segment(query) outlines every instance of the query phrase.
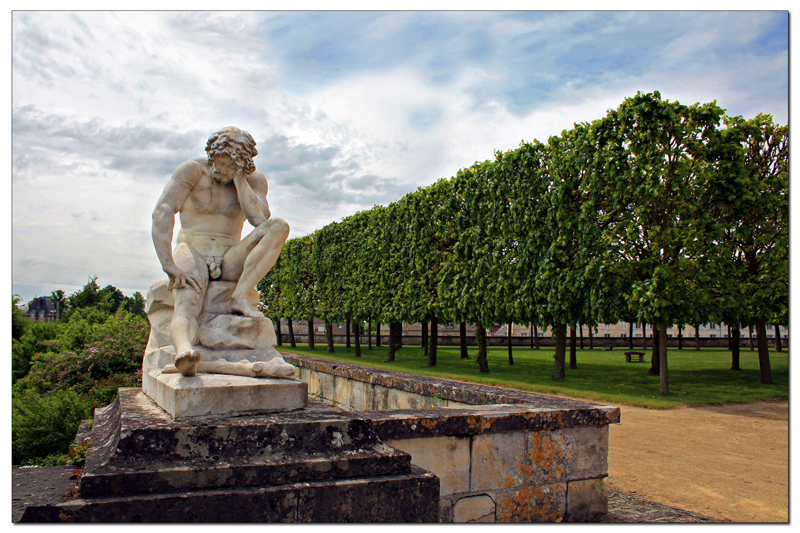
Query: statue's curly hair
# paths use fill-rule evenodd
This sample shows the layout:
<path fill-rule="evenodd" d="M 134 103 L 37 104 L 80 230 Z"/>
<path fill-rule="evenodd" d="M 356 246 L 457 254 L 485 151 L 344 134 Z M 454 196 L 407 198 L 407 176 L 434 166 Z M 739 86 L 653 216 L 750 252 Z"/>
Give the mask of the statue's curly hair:
<path fill-rule="evenodd" d="M 255 171 L 255 166 L 253 159 L 258 153 L 255 147 L 256 143 L 252 136 L 247 132 L 231 126 L 214 133 L 209 138 L 205 149 L 208 155 L 208 165 L 212 164 L 212 157 L 216 155 L 226 154 L 230 155 L 234 164 L 241 168 L 244 174 L 248 175 Z"/>

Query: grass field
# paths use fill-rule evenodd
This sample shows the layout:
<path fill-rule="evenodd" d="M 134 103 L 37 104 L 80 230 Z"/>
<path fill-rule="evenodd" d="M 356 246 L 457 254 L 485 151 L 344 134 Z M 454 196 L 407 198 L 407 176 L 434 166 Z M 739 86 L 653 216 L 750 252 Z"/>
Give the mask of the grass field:
<path fill-rule="evenodd" d="M 471 346 L 469 359 L 461 360 L 459 347 L 438 347 L 436 367 L 428 367 L 422 348 L 415 346 L 407 346 L 398 351 L 394 363 L 386 362 L 387 350 L 385 346 L 370 350 L 363 346 L 361 358 L 354 357 L 354 349 L 336 344 L 334 353 L 328 353 L 326 344 L 317 343 L 315 350 L 309 350 L 304 343 L 293 349 L 287 343 L 277 348 L 282 351 L 397 371 L 544 393 L 591 399 L 611 403 L 654 408 L 670 408 L 680 404 L 694 405 L 701 404 L 745 403 L 763 400 L 789 398 L 788 351 L 770 351 L 773 385 L 761 385 L 757 352 L 742 348 L 740 358 L 741 371 L 730 371 L 731 355 L 727 349 L 669 349 L 668 358 L 670 396 L 660 395 L 659 377 L 648 375 L 650 350 L 646 350 L 646 363 L 625 363 L 624 349 L 609 351 L 582 349 L 577 351 L 577 369 L 566 369 L 566 379 L 559 382 L 553 380 L 554 348 L 543 348 L 539 350 L 514 346 L 514 365 L 509 365 L 506 347 L 490 347 L 488 353 L 489 374 L 479 374 L 476 360 L 477 348 Z"/>

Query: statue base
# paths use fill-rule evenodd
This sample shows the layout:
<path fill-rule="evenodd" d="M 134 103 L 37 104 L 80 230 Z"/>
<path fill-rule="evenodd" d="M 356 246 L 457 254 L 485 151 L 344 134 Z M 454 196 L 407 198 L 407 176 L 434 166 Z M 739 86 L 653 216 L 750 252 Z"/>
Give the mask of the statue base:
<path fill-rule="evenodd" d="M 411 455 L 382 443 L 370 420 L 311 400 L 309 408 L 288 413 L 234 417 L 210 417 L 201 421 L 171 419 L 137 388 L 120 388 L 114 404 L 96 410 L 88 437 L 91 441 L 76 498 L 26 508 L 21 522 L 78 522 L 123 523 L 158 522 L 201 523 L 300 522 L 328 523 L 335 522 L 436 522 L 439 510 L 439 479 L 433 474 L 411 464 Z"/>
<path fill-rule="evenodd" d="M 308 385 L 299 379 L 279 379 L 199 372 L 195 376 L 187 377 L 177 373 L 165 373 L 161 370 L 168 365 L 167 361 L 173 361 L 176 353 L 171 345 L 147 352 L 143 366 L 142 391 L 174 419 L 193 418 L 224 415 L 231 416 L 250 415 L 273 412 L 289 411 L 303 408 L 307 406 Z M 279 352 L 272 350 L 212 350 L 200 348 L 201 362 L 218 361 L 237 362 L 245 360 L 252 362 L 268 362 L 275 358 L 283 360 Z"/>

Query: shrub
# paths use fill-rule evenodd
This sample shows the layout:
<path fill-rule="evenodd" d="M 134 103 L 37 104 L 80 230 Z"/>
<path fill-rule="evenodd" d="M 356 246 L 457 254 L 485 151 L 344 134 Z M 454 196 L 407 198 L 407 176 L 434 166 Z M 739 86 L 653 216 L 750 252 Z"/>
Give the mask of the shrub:
<path fill-rule="evenodd" d="M 81 398 L 73 391 L 58 391 L 48 395 L 28 395 L 16 394 L 12 395 L 12 465 L 38 465 L 58 462 L 55 454 L 65 455 L 75 436 L 80 422 L 91 415 L 91 410 Z"/>
<path fill-rule="evenodd" d="M 17 390 L 28 390 L 41 394 L 56 390 L 71 390 L 84 396 L 94 390 L 90 404 L 93 408 L 107 404 L 113 399 L 113 395 L 106 401 L 108 394 L 101 391 L 117 383 L 121 386 L 141 386 L 141 364 L 149 333 L 149 326 L 142 318 L 123 312 L 110 316 L 104 324 L 95 326 L 91 336 L 103 338 L 86 345 L 79 351 L 69 351 L 58 354 L 39 354 L 34 356 L 32 367 L 28 375 L 17 383 Z"/>

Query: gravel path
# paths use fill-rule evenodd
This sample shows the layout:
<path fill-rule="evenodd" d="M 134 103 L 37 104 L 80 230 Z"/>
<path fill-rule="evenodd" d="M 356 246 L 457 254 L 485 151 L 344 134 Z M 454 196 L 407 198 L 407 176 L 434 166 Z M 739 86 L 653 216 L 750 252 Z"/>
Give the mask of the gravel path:
<path fill-rule="evenodd" d="M 621 407 L 621 423 L 610 425 L 608 484 L 621 494 L 645 501 L 654 502 L 721 522 L 752 523 L 788 523 L 789 499 L 788 400 L 738 405 L 690 407 L 661 410 Z"/>

